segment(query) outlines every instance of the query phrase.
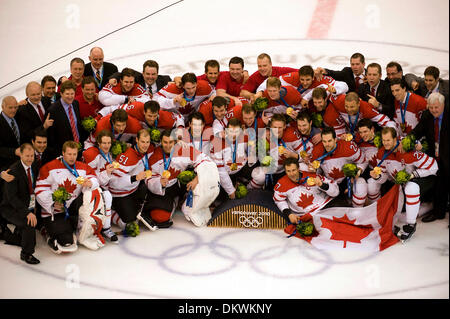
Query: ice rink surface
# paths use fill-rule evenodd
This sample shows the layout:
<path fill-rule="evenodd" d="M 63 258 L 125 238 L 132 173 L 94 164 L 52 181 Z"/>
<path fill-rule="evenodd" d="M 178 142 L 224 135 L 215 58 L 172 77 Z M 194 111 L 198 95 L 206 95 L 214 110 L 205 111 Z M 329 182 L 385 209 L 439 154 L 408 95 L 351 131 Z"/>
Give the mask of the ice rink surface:
<path fill-rule="evenodd" d="M 221 63 L 221 70 L 228 70 L 228 60 L 234 56 L 242 56 L 249 73 L 256 71 L 256 56 L 263 52 L 270 54 L 274 65 L 298 67 L 307 64 L 337 69 L 349 65 L 349 56 L 355 52 L 364 53 L 367 63 L 376 62 L 382 65 L 384 79 L 386 63 L 395 60 L 402 64 L 405 73 L 413 73 L 422 76 L 426 66 L 433 65 L 441 69 L 441 77 L 448 79 L 449 61 L 449 2 L 440 0 L 422 1 L 361 1 L 339 0 L 309 1 L 205 1 L 201 0 L 169 1 L 23 1 L 1 0 L 0 5 L 0 36 L 3 47 L 0 63 L 0 96 L 13 95 L 19 100 L 25 97 L 25 85 L 30 81 L 39 81 L 45 75 L 69 75 L 69 61 L 75 57 L 82 57 L 87 64 L 90 47 L 101 46 L 105 53 L 105 60 L 115 63 L 119 69 L 130 67 L 140 70 L 145 59 L 154 59 L 160 64 L 160 74 L 179 75 L 189 71 L 202 74 L 205 60 L 216 59 Z M 352 251 L 320 251 L 296 238 L 287 239 L 283 231 L 221 228 L 196 228 L 179 213 L 174 216 L 174 227 L 153 232 L 141 228 L 141 234 L 135 238 L 120 238 L 120 245 L 109 244 L 97 252 L 81 247 L 75 254 L 60 256 L 52 254 L 38 233 L 35 256 L 42 261 L 38 266 L 30 266 L 19 260 L 20 248 L 0 243 L 0 298 L 143 298 L 220 299 L 251 298 L 258 299 L 347 298 L 449 298 L 449 241 L 448 218 L 428 224 L 419 222 L 413 238 L 405 244 L 399 243 L 380 253 Z"/>

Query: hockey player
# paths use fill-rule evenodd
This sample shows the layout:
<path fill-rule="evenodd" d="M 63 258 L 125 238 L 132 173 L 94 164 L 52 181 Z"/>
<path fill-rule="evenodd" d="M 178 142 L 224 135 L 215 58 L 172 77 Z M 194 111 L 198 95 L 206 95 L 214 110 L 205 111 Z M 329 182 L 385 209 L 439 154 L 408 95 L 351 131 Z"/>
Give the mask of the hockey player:
<path fill-rule="evenodd" d="M 212 128 L 214 136 L 220 137 L 224 137 L 225 133 L 225 128 L 226 128 L 228 124 L 227 111 L 227 101 L 228 100 L 223 97 L 217 96 L 213 99 L 212 104 L 212 108 L 214 120 L 212 124 Z"/>
<path fill-rule="evenodd" d="M 202 80 L 198 81 L 194 73 L 185 73 L 181 79 L 181 89 L 174 82 L 167 85 L 159 91 L 158 90 L 157 94 L 152 98 L 160 103 L 161 109 L 181 113 L 187 123 L 189 114 L 198 110 L 200 104 L 207 99 L 212 99 L 215 95 L 215 91 L 207 82 Z"/>
<path fill-rule="evenodd" d="M 395 113 L 394 120 L 397 125 L 397 132 L 401 133 L 399 137 L 403 137 L 410 133 L 418 123 L 421 117 L 422 113 L 427 107 L 427 103 L 425 99 L 419 95 L 413 93 L 407 92 L 407 85 L 405 81 L 401 79 L 393 79 L 390 83 L 390 87 L 395 100 Z"/>
<path fill-rule="evenodd" d="M 151 177 L 151 167 L 149 163 L 149 157 L 153 154 L 154 148 L 150 141 L 150 135 L 147 130 L 142 129 L 137 133 L 136 140 L 136 145 L 128 149 L 118 157 L 119 169 L 115 170 L 111 173 L 111 178 L 109 182 L 109 190 L 113 196 L 112 207 L 119 215 L 121 222 L 118 222 L 118 225 L 124 227 L 127 234 L 136 235 L 131 231 L 138 228 L 136 221 L 137 215 L 142 209 L 145 198 L 147 193 L 147 189 L 144 182 L 142 181 Z"/>
<path fill-rule="evenodd" d="M 96 137 L 98 133 L 104 130 L 107 130 L 111 132 L 113 137 L 113 140 L 122 141 L 129 144 L 128 146 L 131 147 L 131 143 L 133 143 L 135 139 L 137 132 L 142 129 L 142 127 L 138 120 L 132 117 L 129 117 L 125 110 L 121 109 L 117 109 L 111 114 L 105 117 L 101 118 L 98 122 L 95 130 L 84 143 L 85 149 L 95 146 L 96 141 Z"/>
<path fill-rule="evenodd" d="M 152 128 L 156 128 L 161 131 L 168 130 L 175 128 L 184 128 L 184 119 L 180 114 L 163 110 L 160 109 L 160 104 L 156 101 L 148 101 L 144 103 L 139 102 L 135 102 L 124 106 L 128 115 L 131 116 L 139 121 L 143 128 L 147 129 Z"/>
<path fill-rule="evenodd" d="M 77 143 L 73 141 L 68 141 L 63 144 L 62 151 L 62 156 L 47 163 L 41 168 L 35 191 L 36 195 L 36 199 L 42 208 L 41 214 L 43 219 L 44 226 L 48 235 L 47 242 L 52 252 L 59 254 L 62 252 L 73 252 L 78 249 L 76 237 L 74 233 L 77 229 L 78 225 L 78 210 L 82 206 L 83 196 L 79 196 L 86 190 L 93 190 L 100 186 L 93 169 L 87 164 L 77 161 L 78 147 Z M 53 201 L 52 193 L 60 187 L 64 187 L 66 191 L 71 196 L 63 204 L 59 201 Z"/>
<path fill-rule="evenodd" d="M 200 152 L 192 146 L 184 147 L 178 143 L 175 143 L 175 139 L 170 131 L 163 131 L 161 138 L 161 146 L 155 149 L 154 153 L 149 160 L 149 164 L 153 173 L 151 178 L 146 180 L 146 185 L 150 191 L 148 200 L 143 211 L 142 217 L 150 226 L 155 224 L 160 228 L 166 228 L 172 226 L 171 216 L 177 206 L 178 202 L 184 197 L 185 191 L 194 192 L 199 183 L 198 167 L 207 162 L 213 165 L 217 171 L 216 165 L 204 154 Z M 189 168 L 193 168 L 197 175 L 193 180 L 186 185 L 186 190 L 178 184 L 177 175 Z M 202 226 L 209 220 L 208 216 L 199 216 L 200 220 L 186 211 L 184 204 L 182 210 L 188 220 L 192 220 L 197 226 Z M 204 193 L 199 195 L 207 199 L 212 196 L 212 199 L 206 201 L 207 207 L 209 206 L 218 194 L 218 179 L 216 182 L 217 190 L 211 190 L 211 193 Z M 187 197 L 186 201 L 195 204 L 195 194 L 190 193 Z M 211 178 L 216 175 L 211 170 Z"/>
<path fill-rule="evenodd" d="M 226 108 L 226 119 L 229 119 L 233 117 L 237 117 L 237 114 L 239 114 L 243 104 L 246 104 L 248 101 L 244 98 L 240 97 L 236 97 L 235 99 L 228 99 L 230 98 L 220 96 L 216 96 L 212 101 L 208 100 L 201 103 L 199 107 L 198 112 L 202 113 L 204 117 L 206 126 L 212 126 L 215 119 L 215 116 L 213 112 L 213 104 L 224 104 L 225 102 Z M 236 98 L 241 103 L 236 104 L 235 100 Z M 216 102 L 213 101 L 216 100 Z"/>
<path fill-rule="evenodd" d="M 370 170 L 374 168 L 377 164 L 376 158 L 378 151 L 378 147 L 374 144 L 375 134 L 375 128 L 374 124 L 371 120 L 367 119 L 363 119 L 358 122 L 357 126 L 357 130 L 359 134 L 360 139 L 354 141 L 356 143 L 363 153 L 367 163 Z"/>
<path fill-rule="evenodd" d="M 213 141 L 213 145 L 211 157 L 218 167 L 221 187 L 226 193 L 230 199 L 235 199 L 236 186 L 237 179 L 241 177 L 248 182 L 251 178 L 251 171 L 252 171 L 247 163 L 248 160 L 247 151 L 248 136 L 244 135 L 242 130 L 240 121 L 238 119 L 232 118 L 228 123 L 224 138 L 219 137 L 215 137 Z"/>
<path fill-rule="evenodd" d="M 205 128 L 205 121 L 202 113 L 198 112 L 193 112 L 189 117 L 189 130 L 186 130 L 183 136 L 183 141 L 196 149 L 206 155 L 210 156 L 211 145 L 211 141 L 213 138 L 212 128 L 210 127 Z"/>
<path fill-rule="evenodd" d="M 103 191 L 103 197 L 105 205 L 105 214 L 106 218 L 103 226 L 102 235 L 114 243 L 118 243 L 118 237 L 111 229 L 111 214 L 112 196 L 108 189 L 108 185 L 111 178 L 112 172 L 120 167 L 120 164 L 114 161 L 110 152 L 113 137 L 111 132 L 107 130 L 102 130 L 97 134 L 96 141 L 96 145 L 89 148 L 83 152 L 83 156 L 84 162 L 88 164 L 95 171 L 101 187 Z"/>
<path fill-rule="evenodd" d="M 311 155 L 313 147 L 321 141 L 321 131 L 319 128 L 313 127 L 310 113 L 305 109 L 298 114 L 296 118 L 297 130 L 299 136 L 301 140 L 301 145 L 300 152 L 302 151 L 306 153 L 300 153 L 300 155 L 306 156 L 307 154 Z"/>
<path fill-rule="evenodd" d="M 311 171 L 317 171 L 321 172 L 328 178 L 334 180 L 336 184 L 340 184 L 341 193 L 347 186 L 347 190 L 352 193 L 352 203 L 354 207 L 362 207 L 365 203 L 367 195 L 367 184 L 365 180 L 359 176 L 364 171 L 367 166 L 364 155 L 354 142 L 337 139 L 334 129 L 326 126 L 321 133 L 322 142 L 314 146 L 310 163 L 310 167 Z M 356 164 L 358 168 L 358 172 L 350 189 L 348 184 L 349 180 L 345 178 L 342 168 L 345 164 L 352 164 Z"/>
<path fill-rule="evenodd" d="M 297 72 L 293 72 L 282 75 L 279 77 L 282 86 L 291 86 L 297 89 L 297 91 L 301 94 L 302 98 L 301 105 L 305 108 L 312 97 L 312 91 L 316 88 L 320 87 L 327 91 L 327 96 L 333 95 L 335 96 L 346 93 L 348 89 L 346 82 L 336 81 L 331 76 L 323 76 L 321 80 L 316 80 L 314 77 L 314 71 L 312 67 L 308 65 L 304 65 Z M 257 89 L 260 91 L 264 90 L 267 86 L 267 82 L 265 82 Z"/>
<path fill-rule="evenodd" d="M 413 151 L 405 153 L 398 152 L 398 146 L 400 142 L 397 138 L 396 130 L 392 128 L 383 128 L 381 135 L 383 147 L 380 148 L 377 154 L 377 166 L 382 171 L 373 169 L 370 173 L 371 177 L 368 181 L 368 190 L 369 198 L 376 200 L 381 196 L 380 191 L 381 185 L 389 180 L 394 182 L 398 172 L 405 170 L 409 175 L 409 179 L 402 188 L 406 198 L 406 213 L 405 218 L 406 224 L 401 228 L 396 229 L 397 235 L 403 242 L 409 239 L 416 230 L 416 219 L 418 215 L 421 201 L 429 195 L 429 193 L 433 188 L 438 168 L 437 161 L 433 158 L 419 151 Z"/>
<path fill-rule="evenodd" d="M 269 123 L 270 128 L 266 130 L 264 137 L 258 138 L 258 144 L 265 144 L 260 141 L 269 143 L 269 155 L 272 159 L 272 164 L 267 167 L 256 167 L 252 172 L 252 179 L 249 185 L 250 188 L 259 189 L 265 187 L 270 189 L 270 185 L 275 185 L 279 178 L 281 178 L 284 172 L 283 162 L 287 157 L 292 157 L 298 160 L 300 156 L 299 153 L 301 146 L 301 140 L 295 128 L 291 127 L 286 127 L 286 120 L 283 114 L 274 114 Z M 257 153 L 261 163 L 261 152 L 264 151 L 260 149 Z"/>
<path fill-rule="evenodd" d="M 263 97 L 267 98 L 269 102 L 267 108 L 265 109 L 265 113 L 272 114 L 284 114 L 288 108 L 297 108 L 300 104 L 302 97 L 300 93 L 292 86 L 281 86 L 281 82 L 279 78 L 275 77 L 269 77 L 267 80 L 267 88 L 263 91 L 259 91 L 255 96 L 255 98 Z"/>
<path fill-rule="evenodd" d="M 338 137 L 339 137 L 347 133 L 351 134 L 354 138 L 357 132 L 356 128 L 358 121 L 364 118 L 368 118 L 375 123 L 376 123 L 381 127 L 396 127 L 396 124 L 385 115 L 380 113 L 369 104 L 361 100 L 355 92 L 351 92 L 345 95 L 340 95 L 332 104 L 332 106 L 328 106 L 324 116 L 324 122 L 329 126 L 334 128 Z"/>
<path fill-rule="evenodd" d="M 150 99 L 150 97 L 145 89 L 140 85 L 135 82 L 135 73 L 132 69 L 126 68 L 122 70 L 120 78 L 120 82 L 114 86 L 110 84 L 105 85 L 99 93 L 98 98 L 101 104 L 106 107 L 114 105 L 118 105 L 135 101 L 143 102 L 144 103 Z"/>
<path fill-rule="evenodd" d="M 289 220 L 292 224 L 297 224 L 301 216 L 307 213 L 313 214 L 324 208 L 331 207 L 329 204 L 333 198 L 337 197 L 339 193 L 339 188 L 335 182 L 323 176 L 310 172 L 300 170 L 298 161 L 293 158 L 287 158 L 283 164 L 286 174 L 279 180 L 274 189 L 273 199 L 280 210 Z"/>

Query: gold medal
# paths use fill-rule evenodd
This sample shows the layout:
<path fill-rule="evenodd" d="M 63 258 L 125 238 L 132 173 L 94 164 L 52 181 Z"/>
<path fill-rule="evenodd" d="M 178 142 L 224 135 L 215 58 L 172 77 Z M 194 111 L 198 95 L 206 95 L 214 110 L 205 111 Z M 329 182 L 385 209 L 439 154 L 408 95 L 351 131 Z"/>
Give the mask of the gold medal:
<path fill-rule="evenodd" d="M 181 107 L 185 107 L 187 104 L 187 103 L 186 99 L 182 98 L 179 104 L 180 104 Z"/>
<path fill-rule="evenodd" d="M 85 179 L 84 177 L 80 176 L 76 178 L 76 183 L 80 185 L 82 185 L 84 183 Z"/>
<path fill-rule="evenodd" d="M 402 124 L 401 122 L 400 127 L 403 133 L 404 131 L 405 133 L 406 126 L 403 122 Z"/>
<path fill-rule="evenodd" d="M 345 139 L 347 141 L 351 141 L 353 139 L 353 135 L 351 134 L 346 134 Z"/>
<path fill-rule="evenodd" d="M 152 171 L 150 170 L 146 170 L 145 172 L 146 178 L 150 178 L 152 175 Z"/>
<path fill-rule="evenodd" d="M 112 164 L 114 168 L 115 169 L 116 169 L 120 168 L 120 164 L 116 161 L 115 160 Z"/>
<path fill-rule="evenodd" d="M 233 171 L 237 170 L 238 166 L 237 167 L 237 163 L 232 163 L 230 167 L 231 170 Z"/>
<path fill-rule="evenodd" d="M 299 154 L 302 159 L 305 159 L 308 155 L 306 151 L 300 151 L 300 154 Z"/>
<path fill-rule="evenodd" d="M 288 115 L 292 115 L 291 114 L 294 110 L 292 107 L 288 107 L 286 110 L 286 114 Z"/>
<path fill-rule="evenodd" d="M 314 178 L 310 177 L 307 179 L 307 185 L 309 186 L 313 186 L 315 185 L 315 181 Z"/>
<path fill-rule="evenodd" d="M 171 175 L 170 171 L 166 170 L 164 170 L 162 174 L 163 179 L 164 178 L 169 179 Z"/>
<path fill-rule="evenodd" d="M 316 160 L 312 162 L 312 166 L 314 169 L 318 169 L 320 166 L 320 162 Z"/>
<path fill-rule="evenodd" d="M 278 147 L 278 151 L 280 154 L 284 154 L 285 150 L 285 147 L 284 146 L 280 146 Z"/>
<path fill-rule="evenodd" d="M 373 170 L 376 175 L 380 175 L 382 170 L 381 169 L 381 168 L 377 166 L 377 168 L 376 166 Z"/>

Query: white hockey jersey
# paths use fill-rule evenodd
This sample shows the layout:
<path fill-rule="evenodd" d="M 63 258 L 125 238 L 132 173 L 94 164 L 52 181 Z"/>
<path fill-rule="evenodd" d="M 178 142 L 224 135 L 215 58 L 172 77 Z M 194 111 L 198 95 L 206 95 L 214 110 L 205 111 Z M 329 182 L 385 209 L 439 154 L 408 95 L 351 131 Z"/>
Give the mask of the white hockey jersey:
<path fill-rule="evenodd" d="M 322 161 L 318 172 L 322 172 L 326 177 L 333 180 L 338 184 L 342 182 L 345 178 L 342 168 L 346 164 L 355 163 L 359 169 L 360 167 L 363 172 L 368 164 L 365 159 L 364 154 L 353 141 L 337 140 L 336 149 L 329 155 L 320 160 L 318 159 L 327 153 L 322 143 L 315 145 L 312 152 L 312 161 L 317 160 Z"/>
<path fill-rule="evenodd" d="M 112 172 L 110 181 L 109 182 L 109 189 L 113 197 L 124 197 L 129 195 L 134 192 L 138 188 L 140 181 L 131 182 L 131 177 L 143 171 L 148 170 L 145 166 L 154 151 L 154 146 L 150 145 L 145 155 L 136 150 L 136 146 L 127 149 L 123 154 L 119 155 L 117 161 L 120 165 L 120 168 L 116 169 Z M 148 163 L 148 167 L 150 170 L 150 166 Z"/>
<path fill-rule="evenodd" d="M 235 192 L 235 189 L 229 175 L 233 175 L 240 171 L 247 163 L 247 150 L 248 136 L 241 134 L 234 142 L 223 138 L 216 138 L 213 140 L 213 144 L 211 157 L 218 167 L 221 185 L 228 194 Z"/>
<path fill-rule="evenodd" d="M 152 193 L 159 195 L 165 195 L 165 189 L 161 184 L 161 179 L 162 173 L 167 170 L 171 173 L 166 188 L 173 186 L 174 184 L 178 182 L 177 177 L 180 173 L 189 167 L 193 167 L 195 172 L 198 165 L 206 161 L 211 162 L 213 161 L 207 156 L 191 146 L 184 148 L 180 144 L 176 144 L 173 148 L 172 158 L 170 160 L 170 154 L 164 158 L 165 154 L 161 147 L 157 147 L 154 152 L 149 161 L 153 176 L 145 181 L 148 188 Z M 165 162 L 169 166 L 165 169 Z"/>
<path fill-rule="evenodd" d="M 302 215 L 308 213 L 314 213 L 318 211 L 339 194 L 339 188 L 336 182 L 325 177 L 314 173 L 301 171 L 301 177 L 299 182 L 294 182 L 286 175 L 281 178 L 275 186 L 273 198 L 275 203 L 280 210 L 290 209 L 293 213 L 297 213 Z M 308 186 L 306 182 L 307 178 L 315 178 L 318 177 L 320 178 L 322 182 L 328 184 L 329 188 L 326 192 L 318 186 Z"/>
<path fill-rule="evenodd" d="M 38 179 L 36 183 L 35 193 L 37 202 L 41 205 L 42 209 L 41 215 L 44 219 L 59 213 L 64 213 L 64 210 L 60 211 L 54 209 L 52 196 L 53 192 L 60 187 L 64 187 L 67 192 L 71 194 L 71 198 L 66 201 L 66 208 L 70 207 L 71 203 L 82 193 L 82 186 L 77 183 L 77 177 L 72 173 L 69 170 L 62 161 L 62 156 L 45 164 L 40 170 Z M 85 163 L 77 161 L 74 166 L 77 174 L 85 179 L 89 179 L 92 183 L 92 190 L 99 187 L 99 182 L 93 169 Z"/>

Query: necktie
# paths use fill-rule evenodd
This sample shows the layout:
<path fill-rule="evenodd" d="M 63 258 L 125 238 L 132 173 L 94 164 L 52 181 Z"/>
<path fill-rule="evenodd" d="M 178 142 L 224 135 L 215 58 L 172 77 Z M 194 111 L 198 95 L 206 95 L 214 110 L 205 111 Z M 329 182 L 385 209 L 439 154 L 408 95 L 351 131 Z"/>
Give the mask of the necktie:
<path fill-rule="evenodd" d="M 41 122 L 44 122 L 44 114 L 41 109 L 41 105 L 39 104 L 38 103 L 37 107 L 40 119 L 41 119 Z"/>
<path fill-rule="evenodd" d="M 99 85 L 100 85 L 101 81 L 102 81 L 101 76 L 99 70 L 96 70 L 95 76 L 96 74 L 96 79 Z"/>
<path fill-rule="evenodd" d="M 18 143 L 20 144 L 20 139 L 18 130 L 14 120 L 13 118 L 11 122 L 11 127 L 14 134 Z"/>
<path fill-rule="evenodd" d="M 30 166 L 27 170 L 28 183 L 29 189 L 29 193 L 32 194 L 33 194 L 33 186 L 31 177 Z"/>
<path fill-rule="evenodd" d="M 71 104 L 69 107 L 69 116 L 70 124 L 72 132 L 73 137 L 75 142 L 79 142 L 79 138 L 77 129 L 75 123 L 73 111 L 73 108 Z"/>
<path fill-rule="evenodd" d="M 440 135 L 439 128 L 439 118 L 435 118 L 434 121 L 434 134 L 435 150 L 435 154 L 436 158 L 439 158 L 439 133 Z"/>
<path fill-rule="evenodd" d="M 37 152 L 36 151 L 35 157 L 36 163 L 38 168 L 40 169 L 41 165 L 41 154 Z"/>
<path fill-rule="evenodd" d="M 371 89 L 371 94 L 373 97 L 377 97 L 375 95 L 375 89 L 373 86 Z"/>
<path fill-rule="evenodd" d="M 358 76 L 356 77 L 355 78 L 355 91 L 357 92 L 359 87 L 359 83 L 360 77 Z"/>

